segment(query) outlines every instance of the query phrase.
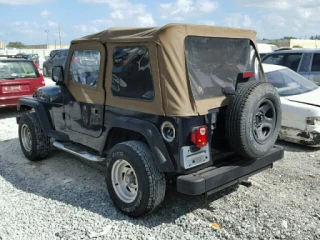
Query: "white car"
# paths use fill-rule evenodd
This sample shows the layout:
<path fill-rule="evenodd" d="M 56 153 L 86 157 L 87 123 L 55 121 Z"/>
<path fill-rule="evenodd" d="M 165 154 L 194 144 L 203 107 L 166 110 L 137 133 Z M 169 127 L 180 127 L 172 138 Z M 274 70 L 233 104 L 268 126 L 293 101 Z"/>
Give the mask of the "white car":
<path fill-rule="evenodd" d="M 268 64 L 263 64 L 263 67 L 268 80 L 277 90 L 280 96 L 282 107 L 282 121 L 281 130 L 279 136 L 280 139 L 314 147 L 320 147 L 320 89 L 317 85 L 291 70 L 286 67 Z"/>

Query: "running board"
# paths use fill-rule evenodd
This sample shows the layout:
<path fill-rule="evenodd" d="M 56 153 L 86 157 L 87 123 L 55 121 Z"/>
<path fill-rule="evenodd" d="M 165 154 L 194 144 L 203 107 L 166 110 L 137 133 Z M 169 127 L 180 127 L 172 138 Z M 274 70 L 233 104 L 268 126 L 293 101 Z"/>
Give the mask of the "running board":
<path fill-rule="evenodd" d="M 55 147 L 64 151 L 72 154 L 85 159 L 89 161 L 98 162 L 102 162 L 106 159 L 100 156 L 96 155 L 94 155 L 73 145 L 65 145 L 62 143 L 58 141 L 54 141 L 53 144 Z"/>

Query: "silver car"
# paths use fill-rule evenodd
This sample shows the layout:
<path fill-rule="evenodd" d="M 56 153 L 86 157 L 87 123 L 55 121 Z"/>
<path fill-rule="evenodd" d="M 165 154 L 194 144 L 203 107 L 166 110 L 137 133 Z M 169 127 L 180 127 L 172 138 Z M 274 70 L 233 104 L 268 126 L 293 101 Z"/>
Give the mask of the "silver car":
<path fill-rule="evenodd" d="M 288 50 L 276 51 L 267 55 L 262 58 L 262 62 L 268 64 L 272 64 L 279 65 L 287 67 L 319 85 L 320 85 L 320 49 L 300 49 L 298 50 Z"/>

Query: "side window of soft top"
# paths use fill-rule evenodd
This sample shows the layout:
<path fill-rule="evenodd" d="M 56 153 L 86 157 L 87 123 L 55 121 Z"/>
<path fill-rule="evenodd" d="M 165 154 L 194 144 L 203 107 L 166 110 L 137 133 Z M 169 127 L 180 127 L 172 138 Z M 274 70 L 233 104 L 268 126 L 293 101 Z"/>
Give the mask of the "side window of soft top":
<path fill-rule="evenodd" d="M 147 47 L 143 46 L 119 46 L 114 49 L 113 56 L 112 83 L 112 92 L 114 96 L 137 99 L 148 100 L 152 100 L 154 97 L 154 89 L 151 69 L 150 58 L 149 53 Z"/>
<path fill-rule="evenodd" d="M 100 52 L 97 50 L 90 50 L 90 52 L 94 52 L 95 53 L 94 57 L 90 56 L 85 53 L 89 50 L 79 50 L 73 52 L 72 55 L 69 73 L 69 80 L 73 82 L 79 83 L 85 85 L 95 87 L 97 86 L 99 77 L 100 61 Z"/>

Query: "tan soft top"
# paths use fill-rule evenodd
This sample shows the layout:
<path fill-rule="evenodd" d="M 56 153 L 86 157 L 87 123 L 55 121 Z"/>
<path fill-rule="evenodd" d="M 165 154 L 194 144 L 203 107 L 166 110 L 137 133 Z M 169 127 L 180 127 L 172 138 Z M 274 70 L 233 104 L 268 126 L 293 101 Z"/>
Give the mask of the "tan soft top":
<path fill-rule="evenodd" d="M 255 46 L 256 40 L 256 31 L 223 27 L 182 24 L 170 24 L 162 27 L 140 28 L 113 28 L 77 39 L 72 41 L 72 44 L 96 41 L 101 43 L 107 45 L 108 51 L 113 51 L 114 45 L 120 46 L 131 45 L 137 43 L 140 45 L 153 43 L 158 47 L 155 55 L 150 57 L 158 60 L 158 76 L 153 76 L 155 83 L 160 85 L 161 102 L 162 106 L 159 106 L 159 102 L 152 107 L 155 113 L 163 113 L 170 116 L 192 116 L 205 114 L 211 109 L 222 106 L 227 104 L 224 96 L 215 97 L 208 99 L 195 101 L 191 90 L 186 63 L 186 59 L 184 43 L 186 36 L 193 36 L 215 37 L 230 38 L 242 38 L 251 40 Z M 137 104 L 135 103 L 132 106 L 133 110 Z M 152 66 L 154 69 L 156 66 Z"/>
<path fill-rule="evenodd" d="M 238 38 L 244 38 L 251 39 L 254 43 L 256 40 L 256 32 L 252 30 L 212 26 L 197 25 L 183 24 L 169 24 L 162 27 L 138 28 L 111 28 L 104 31 L 73 40 L 72 43 L 95 40 L 102 43 L 115 42 L 157 42 L 157 44 L 161 39 L 168 38 L 172 40 L 172 34 L 174 34 L 176 39 L 179 37 L 181 41 L 179 45 L 184 42 L 185 37 L 190 35 L 197 36 L 219 37 Z"/>

